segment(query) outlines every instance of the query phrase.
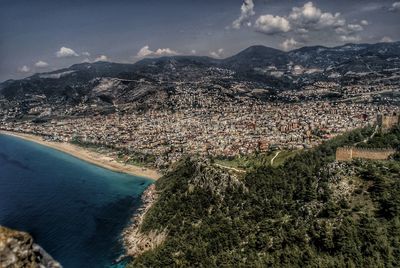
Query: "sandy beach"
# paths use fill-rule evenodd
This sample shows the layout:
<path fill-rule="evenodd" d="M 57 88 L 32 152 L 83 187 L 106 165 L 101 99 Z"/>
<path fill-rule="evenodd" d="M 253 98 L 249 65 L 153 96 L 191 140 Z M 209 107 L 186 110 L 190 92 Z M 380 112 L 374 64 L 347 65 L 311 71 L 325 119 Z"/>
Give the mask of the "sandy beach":
<path fill-rule="evenodd" d="M 121 163 L 110 157 L 91 151 L 70 143 L 62 142 L 56 142 L 44 141 L 42 137 L 28 134 L 12 132 L 4 131 L 0 131 L 0 134 L 8 135 L 20 138 L 43 145 L 63 152 L 71 155 L 80 159 L 101 167 L 117 172 L 125 173 L 131 175 L 145 177 L 151 179 L 156 180 L 162 176 L 158 171 L 152 169 L 144 168 L 128 164 Z"/>

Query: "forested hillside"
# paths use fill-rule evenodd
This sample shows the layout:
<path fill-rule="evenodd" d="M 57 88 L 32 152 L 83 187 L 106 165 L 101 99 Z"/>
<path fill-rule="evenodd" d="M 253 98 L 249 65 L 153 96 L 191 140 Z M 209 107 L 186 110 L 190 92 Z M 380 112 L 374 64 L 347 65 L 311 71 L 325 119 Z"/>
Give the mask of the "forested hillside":
<path fill-rule="evenodd" d="M 355 160 L 351 162 L 334 162 L 335 148 L 364 140 L 373 130 L 364 128 L 333 139 L 314 149 L 298 153 L 277 168 L 267 165 L 255 168 L 242 178 L 229 174 L 208 162 L 188 158 L 180 162 L 174 170 L 159 180 L 156 186 L 161 195 L 147 215 L 142 228 L 143 232 L 168 230 L 168 236 L 165 242 L 155 250 L 147 252 L 134 260 L 130 267 L 163 267 L 170 266 L 203 267 L 400 267 L 400 163 L 398 154 L 388 161 L 373 161 Z M 379 133 L 365 145 L 369 147 L 385 145 L 399 148 L 400 131 L 398 127 L 387 133 Z"/>

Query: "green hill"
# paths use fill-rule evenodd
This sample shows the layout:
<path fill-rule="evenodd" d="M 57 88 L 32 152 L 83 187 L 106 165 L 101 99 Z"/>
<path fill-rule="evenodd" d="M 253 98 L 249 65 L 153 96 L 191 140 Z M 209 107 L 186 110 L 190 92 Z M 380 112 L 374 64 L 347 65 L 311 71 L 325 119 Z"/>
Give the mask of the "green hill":
<path fill-rule="evenodd" d="M 168 236 L 162 245 L 134 259 L 130 267 L 164 267 L 168 266 L 191 267 L 400 267 L 400 165 L 399 152 L 389 161 L 374 161 L 356 160 L 344 163 L 334 161 L 336 147 L 350 145 L 363 140 L 371 134 L 372 129 L 361 129 L 335 138 L 314 149 L 297 153 L 278 166 L 258 165 L 244 176 L 237 177 L 205 160 L 187 158 L 178 163 L 176 168 L 157 182 L 159 198 L 146 216 L 140 231 L 145 232 L 168 230 Z M 380 145 L 391 146 L 399 150 L 400 129 L 396 128 L 390 132 L 377 134 L 363 146 L 371 147 Z"/>

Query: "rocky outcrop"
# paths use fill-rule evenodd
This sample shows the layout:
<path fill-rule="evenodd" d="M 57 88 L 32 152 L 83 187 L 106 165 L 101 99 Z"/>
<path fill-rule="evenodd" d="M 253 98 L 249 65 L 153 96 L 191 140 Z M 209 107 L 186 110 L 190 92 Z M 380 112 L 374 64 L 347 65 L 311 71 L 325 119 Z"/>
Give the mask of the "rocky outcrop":
<path fill-rule="evenodd" d="M 154 184 L 152 184 L 143 192 L 142 197 L 142 206 L 138 210 L 138 211 L 131 220 L 132 224 L 125 229 L 123 233 L 123 242 L 127 255 L 133 257 L 138 256 L 145 252 L 145 251 L 153 249 L 160 245 L 165 239 L 167 235 L 167 231 L 153 231 L 146 233 L 141 232 L 140 228 L 143 222 L 145 216 L 148 211 L 157 199 L 157 194 L 156 189 Z"/>
<path fill-rule="evenodd" d="M 223 200 L 227 189 L 241 188 L 243 191 L 247 191 L 247 189 L 241 180 L 234 174 L 226 171 L 227 170 L 216 165 L 212 165 L 209 159 L 201 158 L 192 158 L 191 161 L 195 168 L 195 170 L 189 182 L 189 192 L 193 191 L 195 188 L 199 188 L 204 189 L 209 191 L 216 197 Z"/>
<path fill-rule="evenodd" d="M 162 244 L 168 236 L 168 226 L 163 229 L 154 229 L 148 232 L 142 232 L 141 229 L 144 219 L 147 213 L 156 202 L 158 198 L 158 194 L 155 185 L 153 184 L 146 189 L 142 196 L 142 205 L 131 221 L 131 225 L 126 228 L 123 233 L 123 242 L 127 256 L 136 257 L 149 250 L 153 250 Z M 223 200 L 228 189 L 240 189 L 244 191 L 248 191 L 240 179 L 233 174 L 231 174 L 224 169 L 213 165 L 208 159 L 195 157 L 191 157 L 186 159 L 186 164 L 192 166 L 190 178 L 184 183 L 188 183 L 188 195 L 197 188 L 200 188 L 207 191 L 214 196 L 222 201 Z"/>
<path fill-rule="evenodd" d="M 62 267 L 59 263 L 52 259 L 50 255 L 44 251 L 41 247 L 34 243 L 33 244 L 33 239 L 28 233 L 12 230 L 5 227 L 0 226 L 0 268 L 19 268 L 23 267 L 34 268 L 60 268 Z"/>

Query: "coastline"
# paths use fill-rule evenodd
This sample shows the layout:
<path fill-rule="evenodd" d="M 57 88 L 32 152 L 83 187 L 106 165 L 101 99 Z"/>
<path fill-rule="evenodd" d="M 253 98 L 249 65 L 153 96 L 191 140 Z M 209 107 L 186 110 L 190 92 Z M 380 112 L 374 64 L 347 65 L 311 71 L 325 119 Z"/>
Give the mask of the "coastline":
<path fill-rule="evenodd" d="M 127 226 L 122 233 L 122 240 L 126 255 L 120 257 L 120 258 L 131 257 L 136 257 L 140 255 L 149 250 L 154 249 L 160 245 L 164 242 L 167 236 L 167 230 L 157 231 L 151 231 L 148 233 L 143 233 L 141 229 L 145 216 L 157 200 L 158 196 L 156 189 L 155 184 L 151 184 L 143 193 L 141 197 L 142 204 L 137 211 L 133 216 L 130 222 Z"/>
<path fill-rule="evenodd" d="M 106 156 L 96 152 L 88 150 L 73 144 L 64 142 L 57 142 L 45 141 L 39 136 L 34 135 L 15 132 L 5 131 L 0 131 L 0 134 L 2 134 L 19 138 L 45 146 L 68 154 L 85 161 L 103 168 L 111 170 L 116 172 L 125 173 L 130 175 L 144 177 L 149 179 L 156 180 L 162 176 L 159 172 L 155 170 L 118 162 L 114 159 L 112 157 Z"/>

